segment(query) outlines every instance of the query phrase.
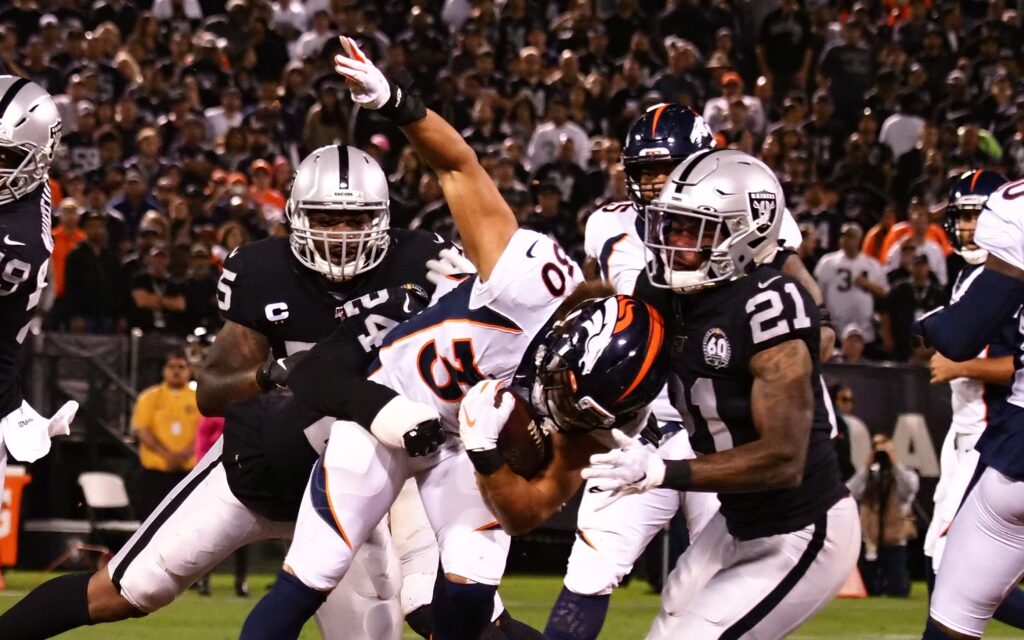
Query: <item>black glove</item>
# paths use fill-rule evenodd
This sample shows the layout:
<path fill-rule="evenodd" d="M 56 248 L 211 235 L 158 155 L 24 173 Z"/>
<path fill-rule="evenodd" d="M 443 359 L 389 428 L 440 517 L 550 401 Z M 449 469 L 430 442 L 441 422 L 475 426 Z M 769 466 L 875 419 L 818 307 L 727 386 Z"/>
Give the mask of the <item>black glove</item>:
<path fill-rule="evenodd" d="M 268 392 L 288 386 L 288 375 L 297 365 L 309 355 L 309 351 L 302 351 L 283 358 L 275 359 L 271 357 L 256 371 L 256 381 L 262 392 Z"/>
<path fill-rule="evenodd" d="M 441 428 L 439 420 L 428 420 L 417 425 L 403 434 L 404 448 L 411 457 L 418 457 L 433 454 L 445 440 L 445 433 Z"/>

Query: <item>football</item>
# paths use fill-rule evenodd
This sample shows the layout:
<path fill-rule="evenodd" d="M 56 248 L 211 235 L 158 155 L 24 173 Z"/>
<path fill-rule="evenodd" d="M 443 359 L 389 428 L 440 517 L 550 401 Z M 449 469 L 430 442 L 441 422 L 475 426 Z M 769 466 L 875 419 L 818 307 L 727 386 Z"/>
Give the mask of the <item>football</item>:
<path fill-rule="evenodd" d="M 547 465 L 550 459 L 550 437 L 546 435 L 534 421 L 528 402 L 513 392 L 506 390 L 514 398 L 515 406 L 498 439 L 498 449 L 504 457 L 510 469 L 517 474 L 528 479 L 532 478 Z"/>

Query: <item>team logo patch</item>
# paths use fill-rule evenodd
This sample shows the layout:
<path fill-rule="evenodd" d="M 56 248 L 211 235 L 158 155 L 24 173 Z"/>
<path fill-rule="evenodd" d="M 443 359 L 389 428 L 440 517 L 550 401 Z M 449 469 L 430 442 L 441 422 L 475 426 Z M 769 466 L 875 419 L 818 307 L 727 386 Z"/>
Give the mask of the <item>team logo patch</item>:
<path fill-rule="evenodd" d="M 776 193 L 769 191 L 756 191 L 752 192 L 748 192 L 748 203 L 750 212 L 756 229 L 760 232 L 766 231 L 772 224 L 777 214 L 778 201 Z"/>
<path fill-rule="evenodd" d="M 704 360 L 708 365 L 717 369 L 726 367 L 729 363 L 731 356 L 731 346 L 729 341 L 723 330 L 717 328 L 713 328 L 708 330 L 703 339 L 703 348 Z"/>

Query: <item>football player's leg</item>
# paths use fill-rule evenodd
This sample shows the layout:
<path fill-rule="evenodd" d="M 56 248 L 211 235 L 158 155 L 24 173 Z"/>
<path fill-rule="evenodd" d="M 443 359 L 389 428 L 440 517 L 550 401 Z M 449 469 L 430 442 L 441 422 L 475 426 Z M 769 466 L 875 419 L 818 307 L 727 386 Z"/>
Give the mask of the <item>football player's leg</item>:
<path fill-rule="evenodd" d="M 141 616 L 167 605 L 201 576 L 211 570 L 236 548 L 258 539 L 288 536 L 291 527 L 284 523 L 275 523 L 250 512 L 231 494 L 219 459 L 221 446 L 219 441 L 189 475 L 168 496 L 105 568 L 90 576 L 82 574 L 63 576 L 42 585 L 0 618 L 0 637 L 46 637 L 80 626 Z M 19 621 L 23 621 L 35 631 L 19 631 Z"/>
<path fill-rule="evenodd" d="M 603 494 L 590 492 L 592 484 L 588 481 L 578 514 L 576 537 L 569 560 L 563 588 L 551 611 L 545 630 L 547 636 L 556 640 L 591 640 L 597 637 L 603 625 L 611 593 L 618 586 L 655 534 L 665 526 L 680 507 L 680 495 L 678 491 L 662 489 L 622 497 L 601 510 L 595 509 L 606 499 Z"/>
<path fill-rule="evenodd" d="M 946 552 L 937 574 L 935 588 L 931 598 L 929 628 L 925 638 L 969 638 L 980 637 L 997 607 L 1011 590 L 1019 583 L 1024 572 L 1024 483 L 1016 482 L 990 468 L 984 470 L 962 506 L 949 531 Z"/>
<path fill-rule="evenodd" d="M 382 521 L 358 550 L 347 573 L 315 614 L 315 619 L 324 640 L 396 640 L 402 635 L 403 621 L 400 599 L 401 579 L 400 563 L 386 522 Z"/>
<path fill-rule="evenodd" d="M 401 597 L 402 611 L 411 628 L 423 637 L 428 637 L 431 629 L 431 617 L 430 606 L 439 563 L 439 554 L 436 537 L 424 510 L 415 480 L 410 479 L 406 482 L 390 510 L 390 525 L 392 537 L 400 559 L 402 576 Z"/>
<path fill-rule="evenodd" d="M 485 504 L 477 486 L 473 466 L 465 452 L 460 450 L 457 454 L 444 453 L 449 457 L 416 475 L 424 508 L 438 539 L 443 575 L 436 581 L 432 608 L 435 640 L 477 639 L 493 618 L 496 591 L 504 570 L 511 538 L 503 531 Z"/>
<path fill-rule="evenodd" d="M 959 505 L 959 501 L 952 505 L 956 497 L 952 495 L 951 486 L 958 467 L 958 458 L 955 447 L 956 439 L 956 432 L 951 427 L 943 441 L 940 453 L 940 476 L 933 495 L 934 508 L 931 521 L 925 535 L 924 542 L 924 551 L 926 556 L 932 559 L 933 570 L 937 569 L 939 562 L 935 556 L 941 557 L 942 549 L 945 544 L 945 533 Z"/>
<path fill-rule="evenodd" d="M 340 421 L 333 424 L 327 450 L 314 465 L 298 515 L 292 541 L 276 583 L 250 613 L 243 627 L 241 637 L 245 640 L 260 638 L 280 640 L 297 637 L 303 625 L 316 611 L 349 570 L 355 554 L 383 519 L 408 476 L 408 456 L 402 451 L 387 447 L 355 423 Z"/>
<path fill-rule="evenodd" d="M 859 516 L 852 498 L 845 498 L 835 505 L 821 521 L 797 532 L 751 540 L 729 540 L 721 558 L 721 568 L 685 605 L 670 612 L 674 619 L 670 636 L 655 628 L 648 638 L 689 637 L 698 638 L 713 637 L 725 640 L 771 640 L 785 637 L 828 604 L 841 587 L 856 561 L 860 546 Z M 716 525 L 714 518 L 698 541 Z"/>

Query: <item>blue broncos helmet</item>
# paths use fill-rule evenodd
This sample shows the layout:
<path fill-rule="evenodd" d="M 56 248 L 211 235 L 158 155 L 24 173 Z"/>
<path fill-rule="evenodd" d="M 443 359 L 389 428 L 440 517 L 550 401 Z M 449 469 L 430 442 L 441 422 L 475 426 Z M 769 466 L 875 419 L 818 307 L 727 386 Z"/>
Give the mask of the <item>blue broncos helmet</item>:
<path fill-rule="evenodd" d="M 622 154 L 630 200 L 640 211 L 655 198 L 660 191 L 663 180 L 652 181 L 644 185 L 643 174 L 661 174 L 665 176 L 683 160 L 701 150 L 715 147 L 714 136 L 703 118 L 691 109 L 677 104 L 662 103 L 649 108 L 630 128 L 625 141 Z"/>
<path fill-rule="evenodd" d="M 534 368 L 529 379 L 520 382 L 529 389 L 531 407 L 535 414 L 562 432 L 581 432 L 619 428 L 637 431 L 645 425 L 637 422 L 665 384 L 669 368 L 669 359 L 664 345 L 665 333 L 662 317 L 651 305 L 630 296 L 617 295 L 586 300 L 553 326 L 543 338 L 535 353 Z"/>
<path fill-rule="evenodd" d="M 945 230 L 952 245 L 968 264 L 983 264 L 987 257 L 987 252 L 974 244 L 973 235 L 977 218 L 990 195 L 1008 181 L 1004 176 L 994 171 L 979 169 L 966 172 L 959 177 L 951 189 L 945 215 Z M 966 227 L 964 222 L 970 222 Z"/>

